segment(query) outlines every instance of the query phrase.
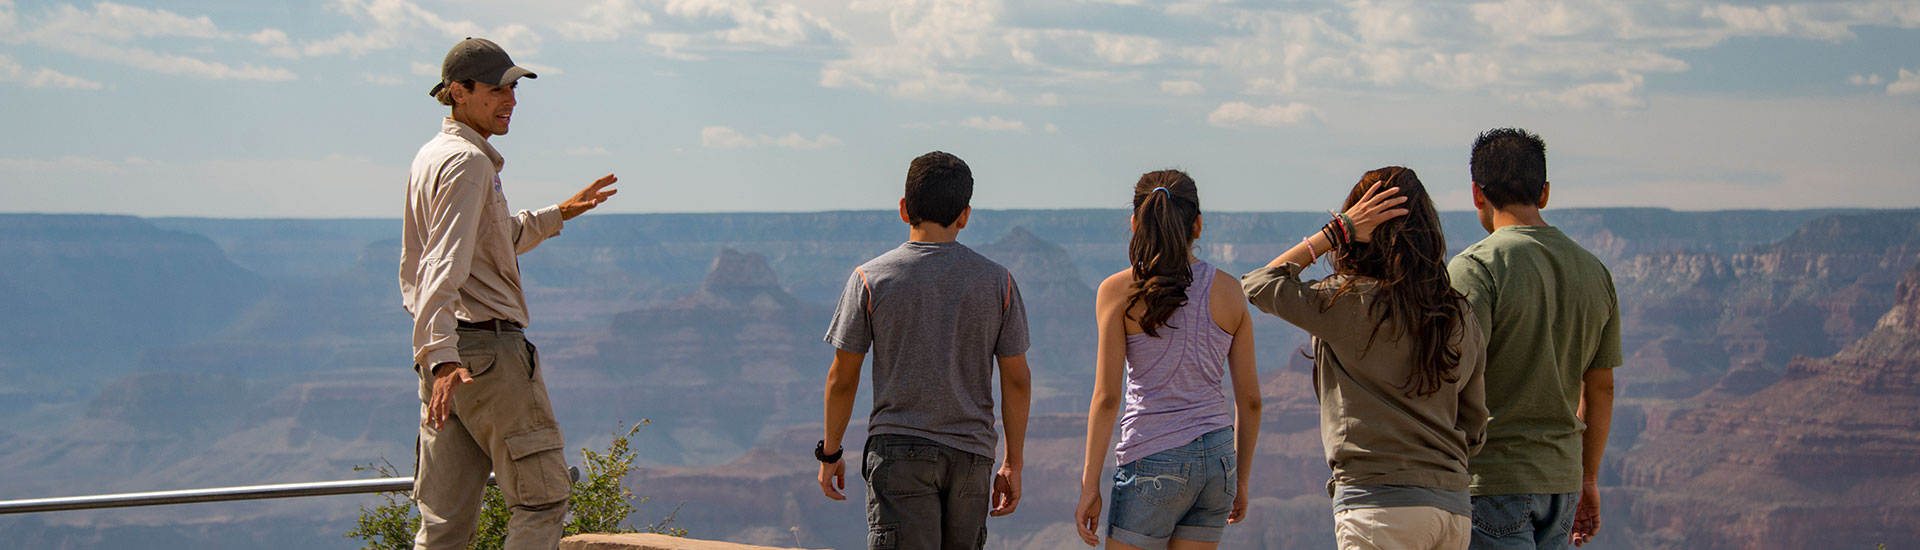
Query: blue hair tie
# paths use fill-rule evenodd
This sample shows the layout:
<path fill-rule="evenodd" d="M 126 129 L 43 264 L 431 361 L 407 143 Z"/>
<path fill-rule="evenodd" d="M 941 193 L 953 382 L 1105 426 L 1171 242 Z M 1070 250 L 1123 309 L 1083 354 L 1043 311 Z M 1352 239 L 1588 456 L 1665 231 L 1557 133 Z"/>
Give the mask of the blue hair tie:
<path fill-rule="evenodd" d="M 1157 187 L 1150 191 L 1150 194 L 1154 192 L 1161 192 L 1166 193 L 1170 198 L 1170 191 L 1165 187 Z"/>

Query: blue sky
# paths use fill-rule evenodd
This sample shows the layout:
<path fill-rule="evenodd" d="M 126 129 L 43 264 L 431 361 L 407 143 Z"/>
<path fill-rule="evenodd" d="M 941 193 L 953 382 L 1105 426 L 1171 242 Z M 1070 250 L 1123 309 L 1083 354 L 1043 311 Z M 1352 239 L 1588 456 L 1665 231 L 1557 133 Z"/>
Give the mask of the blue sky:
<path fill-rule="evenodd" d="M 1920 207 L 1920 3 L 1913 0 L 1775 3 L 1506 0 L 1489 2 L 1148 0 L 598 0 L 568 1 L 298 0 L 74 3 L 0 0 L 0 211 L 232 217 L 398 217 L 408 162 L 446 111 L 427 96 L 447 47 L 467 35 L 493 38 L 542 77 L 522 83 L 512 133 L 493 140 L 509 160 L 503 178 L 516 208 L 550 205 L 606 172 L 620 175 L 622 192 L 604 212 L 801 211 L 892 208 L 909 159 L 930 149 L 953 151 L 974 166 L 980 208 L 1119 207 L 1140 172 L 1178 166 L 1196 176 L 1207 210 L 1326 210 L 1365 170 L 1398 163 L 1416 169 L 1448 209 L 1466 209 L 1467 149 L 1476 132 L 1495 126 L 1524 126 L 1546 137 L 1556 206 L 1664 206 L 1682 208 Z"/>

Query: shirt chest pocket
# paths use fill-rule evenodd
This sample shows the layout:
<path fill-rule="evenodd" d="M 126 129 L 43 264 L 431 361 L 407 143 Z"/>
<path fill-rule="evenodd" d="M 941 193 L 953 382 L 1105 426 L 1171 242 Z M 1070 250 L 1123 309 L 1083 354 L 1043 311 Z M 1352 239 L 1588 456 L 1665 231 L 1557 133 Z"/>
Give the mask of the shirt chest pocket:
<path fill-rule="evenodd" d="M 480 228 L 479 254 L 487 257 L 498 265 L 500 261 L 513 259 L 513 230 L 514 226 L 505 197 L 496 184 L 489 191 L 489 196 L 481 213 L 483 221 Z"/>

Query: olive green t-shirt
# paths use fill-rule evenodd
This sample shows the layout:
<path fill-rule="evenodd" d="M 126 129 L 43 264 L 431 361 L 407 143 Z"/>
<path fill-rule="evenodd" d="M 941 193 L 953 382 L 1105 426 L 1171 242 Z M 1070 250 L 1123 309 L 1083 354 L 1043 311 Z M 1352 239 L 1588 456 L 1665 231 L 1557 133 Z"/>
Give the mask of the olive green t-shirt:
<path fill-rule="evenodd" d="M 1504 226 L 1452 259 L 1449 266 L 1452 285 L 1467 297 L 1487 335 L 1485 387 L 1490 418 L 1485 448 L 1469 462 L 1473 495 L 1573 493 L 1581 490 L 1583 422 L 1576 416 L 1585 370 L 1618 367 L 1623 361 L 1617 300 L 1611 274 L 1598 258 L 1552 226 Z"/>

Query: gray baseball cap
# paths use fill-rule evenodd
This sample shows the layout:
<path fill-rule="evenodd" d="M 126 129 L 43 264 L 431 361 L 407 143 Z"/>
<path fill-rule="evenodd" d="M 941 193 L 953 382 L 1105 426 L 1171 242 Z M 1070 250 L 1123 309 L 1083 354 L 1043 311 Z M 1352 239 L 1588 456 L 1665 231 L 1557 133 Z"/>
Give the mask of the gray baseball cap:
<path fill-rule="evenodd" d="M 524 68 L 517 66 L 500 46 L 489 40 L 469 37 L 454 46 L 447 54 L 443 62 L 441 82 L 430 91 L 429 96 L 435 96 L 451 83 L 470 80 L 497 86 L 506 86 L 521 77 L 537 78 L 536 74 Z"/>

